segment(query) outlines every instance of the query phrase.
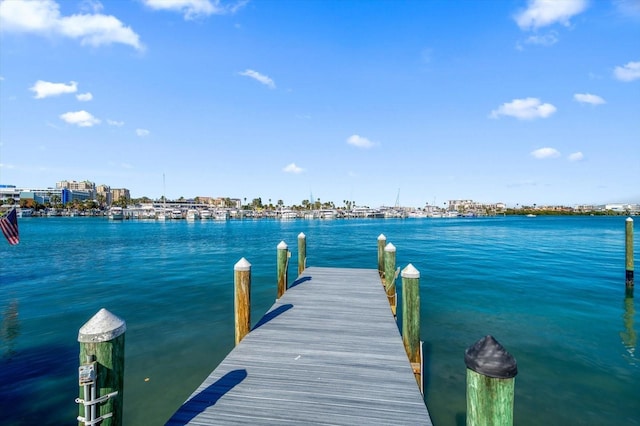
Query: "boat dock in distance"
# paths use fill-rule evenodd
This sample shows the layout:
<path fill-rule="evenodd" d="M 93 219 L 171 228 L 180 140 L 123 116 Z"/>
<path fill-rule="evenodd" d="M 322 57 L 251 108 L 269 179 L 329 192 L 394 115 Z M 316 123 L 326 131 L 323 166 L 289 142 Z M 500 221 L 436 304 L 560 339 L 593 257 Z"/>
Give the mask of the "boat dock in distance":
<path fill-rule="evenodd" d="M 310 267 L 305 269 L 264 316 L 196 390 L 168 421 L 166 425 L 282 425 L 286 424 L 311 425 L 431 425 L 431 419 L 417 383 L 378 271 L 374 269 L 357 269 Z"/>

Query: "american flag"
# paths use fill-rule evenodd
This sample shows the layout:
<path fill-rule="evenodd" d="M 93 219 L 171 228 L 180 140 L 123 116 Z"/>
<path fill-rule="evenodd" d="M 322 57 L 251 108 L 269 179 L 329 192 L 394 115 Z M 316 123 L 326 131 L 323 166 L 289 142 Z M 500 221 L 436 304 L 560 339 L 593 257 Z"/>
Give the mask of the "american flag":
<path fill-rule="evenodd" d="M 0 227 L 9 244 L 14 245 L 19 244 L 19 238 L 16 209 L 14 207 L 7 215 L 0 218 Z"/>

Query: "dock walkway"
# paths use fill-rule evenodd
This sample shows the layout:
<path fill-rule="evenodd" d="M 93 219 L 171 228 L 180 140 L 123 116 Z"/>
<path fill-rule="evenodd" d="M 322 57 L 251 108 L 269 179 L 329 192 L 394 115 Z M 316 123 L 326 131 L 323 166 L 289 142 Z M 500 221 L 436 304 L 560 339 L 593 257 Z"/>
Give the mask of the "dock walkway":
<path fill-rule="evenodd" d="M 168 421 L 166 425 L 236 425 L 240 424 L 263 425 L 298 424 L 313 425 L 431 425 L 430 417 L 416 382 L 377 270 L 311 267 L 306 269 L 283 295 Z"/>

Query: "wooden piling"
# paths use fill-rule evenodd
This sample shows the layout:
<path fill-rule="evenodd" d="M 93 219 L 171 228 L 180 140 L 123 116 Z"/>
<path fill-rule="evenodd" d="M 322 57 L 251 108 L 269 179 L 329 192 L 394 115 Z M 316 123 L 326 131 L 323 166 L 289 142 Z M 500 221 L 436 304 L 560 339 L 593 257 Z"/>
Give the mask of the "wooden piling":
<path fill-rule="evenodd" d="M 306 267 L 306 235 L 302 232 L 297 236 L 298 244 L 298 275 L 302 274 L 302 273 Z"/>
<path fill-rule="evenodd" d="M 413 369 L 414 374 L 419 387 L 422 392 L 422 365 L 420 335 L 420 290 L 419 285 L 420 273 L 411 263 L 403 269 L 401 274 L 402 280 L 402 334 L 404 346 Z"/>
<path fill-rule="evenodd" d="M 87 420 L 86 413 L 93 412 L 93 419 L 104 416 L 100 426 L 122 426 L 123 400 L 124 354 L 126 322 L 102 307 L 89 321 L 88 321 L 79 329 L 78 338 L 80 345 L 79 361 L 81 366 L 91 364 L 96 371 L 94 382 L 95 391 L 90 395 L 85 395 L 85 386 L 79 386 L 79 397 L 77 402 L 81 404 L 79 408 L 79 425 L 86 424 L 81 418 Z M 94 400 L 99 397 L 107 397 L 103 402 L 87 406 L 96 408 L 86 411 L 82 401 L 87 402 Z"/>
<path fill-rule="evenodd" d="M 466 426 L 513 426 L 514 380 L 517 370 L 516 359 L 503 348 L 492 336 L 488 335 L 477 342 L 465 351 L 465 363 L 467 367 L 467 407 Z"/>
<path fill-rule="evenodd" d="M 625 248 L 626 254 L 625 258 L 626 270 L 626 277 L 625 282 L 626 294 L 629 298 L 633 296 L 634 288 L 634 264 L 633 229 L 633 219 L 629 217 L 626 219 L 625 224 L 626 231 L 625 234 Z"/>
<path fill-rule="evenodd" d="M 396 248 L 392 243 L 388 243 L 384 249 L 384 276 L 385 288 L 390 305 L 394 316 L 396 315 L 396 288 L 395 281 L 397 277 L 395 273 L 396 257 Z"/>
<path fill-rule="evenodd" d="M 234 279 L 235 295 L 234 299 L 235 317 L 235 344 L 237 345 L 250 330 L 250 299 L 251 277 L 251 265 L 243 256 L 234 266 Z"/>
<path fill-rule="evenodd" d="M 286 292 L 288 281 L 288 276 L 287 271 L 288 267 L 288 255 L 289 253 L 287 244 L 282 240 L 277 247 L 277 300 Z"/>
<path fill-rule="evenodd" d="M 384 276 L 384 250 L 386 243 L 386 237 L 384 234 L 380 234 L 377 239 L 377 245 L 378 249 L 377 253 L 378 263 L 378 271 L 382 279 Z"/>

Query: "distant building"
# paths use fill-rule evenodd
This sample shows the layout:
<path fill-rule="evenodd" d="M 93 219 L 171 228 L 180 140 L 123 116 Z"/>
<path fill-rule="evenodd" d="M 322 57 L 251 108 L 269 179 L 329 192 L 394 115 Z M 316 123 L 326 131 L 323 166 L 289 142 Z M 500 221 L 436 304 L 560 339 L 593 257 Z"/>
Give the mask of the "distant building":
<path fill-rule="evenodd" d="M 128 201 L 131 199 L 129 190 L 124 188 L 120 188 L 116 189 L 112 188 L 111 191 L 112 199 L 112 203 L 117 202 L 123 198 L 127 200 Z"/>

